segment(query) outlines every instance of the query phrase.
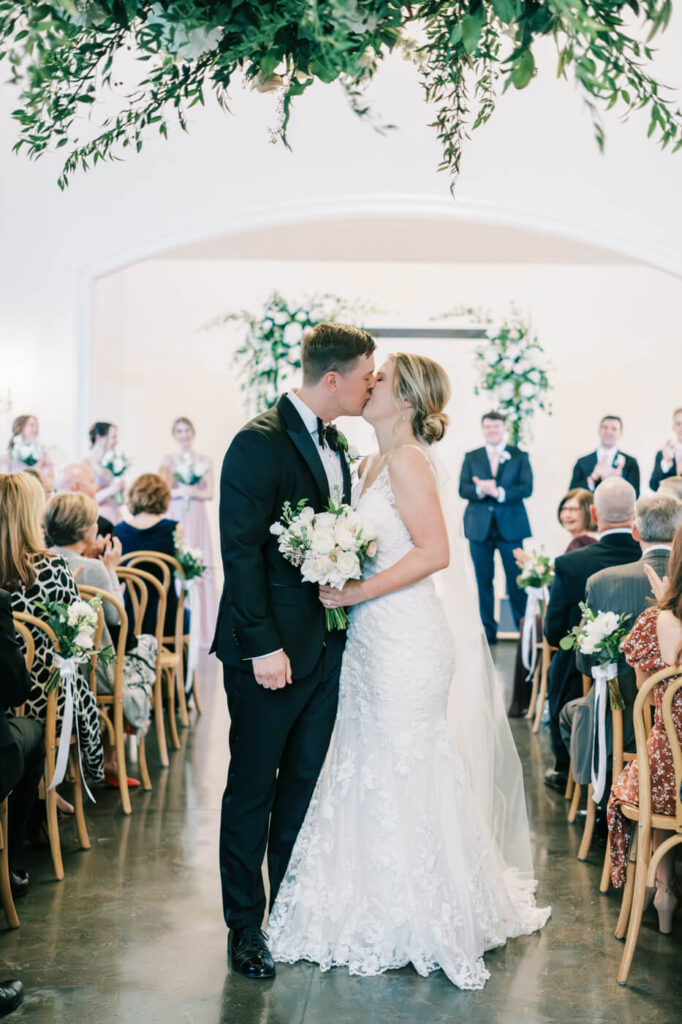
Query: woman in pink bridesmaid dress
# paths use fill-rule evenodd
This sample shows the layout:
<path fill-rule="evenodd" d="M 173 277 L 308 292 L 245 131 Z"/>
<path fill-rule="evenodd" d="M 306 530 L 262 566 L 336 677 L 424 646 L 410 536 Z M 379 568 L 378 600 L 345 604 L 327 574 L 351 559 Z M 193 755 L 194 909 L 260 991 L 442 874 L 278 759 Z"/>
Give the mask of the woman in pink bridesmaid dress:
<path fill-rule="evenodd" d="M 170 486 L 172 499 L 168 515 L 183 524 L 184 540 L 188 547 L 201 549 L 206 567 L 206 571 L 199 584 L 201 607 L 201 647 L 209 647 L 212 642 L 217 615 L 217 600 L 211 536 L 207 512 L 207 503 L 213 499 L 213 469 L 210 457 L 197 453 L 194 449 L 195 429 L 191 421 L 185 417 L 180 417 L 173 422 L 172 434 L 179 446 L 177 454 L 169 454 L 163 457 L 160 474 Z"/>
<path fill-rule="evenodd" d="M 118 441 L 118 430 L 116 425 L 102 421 L 96 421 L 89 431 L 91 448 L 86 460 L 92 469 L 98 489 L 95 498 L 101 515 L 115 525 L 123 520 L 122 512 L 123 496 L 125 492 L 125 484 L 123 476 L 115 476 L 110 470 L 102 467 L 102 460 L 107 453 L 116 449 Z"/>
<path fill-rule="evenodd" d="M 12 435 L 7 452 L 3 457 L 0 463 L 0 471 L 10 473 L 24 471 L 30 468 L 39 471 L 45 482 L 45 488 L 49 491 L 54 490 L 54 465 L 49 457 L 40 441 L 39 434 L 39 425 L 37 417 L 31 414 L 17 416 L 12 423 Z"/>

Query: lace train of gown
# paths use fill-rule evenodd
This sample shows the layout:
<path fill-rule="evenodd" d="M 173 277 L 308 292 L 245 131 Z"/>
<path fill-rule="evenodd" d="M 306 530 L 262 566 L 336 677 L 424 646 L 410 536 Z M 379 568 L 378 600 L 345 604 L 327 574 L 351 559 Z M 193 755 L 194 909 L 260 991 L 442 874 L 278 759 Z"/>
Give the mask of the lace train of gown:
<path fill-rule="evenodd" d="M 447 726 L 446 707 L 455 654 L 445 613 L 432 579 L 353 608 L 341 674 L 338 716 L 330 749 L 267 927 L 274 959 L 281 962 L 314 961 L 324 970 L 345 965 L 352 974 L 370 976 L 411 963 L 421 976 L 441 967 L 453 983 L 463 989 L 481 989 L 489 976 L 482 957 L 485 950 L 504 944 L 507 939 L 543 927 L 551 910 L 535 907 L 532 883 L 523 883 L 517 872 L 505 868 L 491 838 L 483 832 L 464 769 Z M 378 528 L 379 552 L 366 567 L 366 575 L 377 573 L 398 561 L 414 545 L 397 511 L 386 467 L 358 503 L 359 510 Z"/>

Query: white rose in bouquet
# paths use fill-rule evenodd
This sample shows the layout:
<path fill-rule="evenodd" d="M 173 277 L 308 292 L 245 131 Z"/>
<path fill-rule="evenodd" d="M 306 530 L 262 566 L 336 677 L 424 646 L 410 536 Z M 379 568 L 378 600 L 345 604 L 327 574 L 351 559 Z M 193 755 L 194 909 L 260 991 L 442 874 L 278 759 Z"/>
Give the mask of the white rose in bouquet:
<path fill-rule="evenodd" d="M 529 382 L 524 382 L 520 385 L 519 392 L 522 398 L 530 398 L 535 395 L 535 388 L 533 384 Z"/>
<path fill-rule="evenodd" d="M 351 551 L 343 551 L 337 557 L 337 568 L 340 575 L 347 579 L 356 579 L 360 577 L 361 571 L 360 563 L 356 554 Z"/>
<path fill-rule="evenodd" d="M 315 514 L 315 527 L 324 529 L 333 530 L 335 526 L 338 517 L 334 513 L 328 512 Z"/>
<path fill-rule="evenodd" d="M 331 530 L 323 528 L 318 530 L 317 526 L 313 531 L 310 540 L 310 546 L 312 551 L 316 553 L 322 553 L 327 554 L 333 551 L 335 546 L 334 538 L 334 534 Z"/>
<path fill-rule="evenodd" d="M 312 508 L 306 505 L 302 510 L 298 518 L 302 521 L 307 524 L 312 522 L 315 518 L 315 514 Z"/>
<path fill-rule="evenodd" d="M 83 650 L 87 650 L 91 649 L 93 641 L 94 630 L 90 629 L 86 630 L 81 629 L 81 630 L 75 637 L 73 642 L 75 646 L 82 648 Z"/>
<path fill-rule="evenodd" d="M 501 400 L 505 401 L 513 398 L 515 389 L 513 381 L 505 381 L 498 387 L 498 395 Z"/>
<path fill-rule="evenodd" d="M 294 345 L 301 341 L 303 330 L 301 324 L 296 321 L 290 321 L 285 327 L 283 333 L 283 340 L 286 345 Z"/>
<path fill-rule="evenodd" d="M 337 545 L 344 550 L 349 551 L 354 549 L 356 544 L 355 537 L 355 533 L 350 529 L 343 525 L 338 525 L 334 532 L 334 538 Z"/>
<path fill-rule="evenodd" d="M 290 322 L 290 316 L 288 312 L 279 310 L 274 313 L 273 317 L 274 323 L 278 326 L 282 326 Z"/>

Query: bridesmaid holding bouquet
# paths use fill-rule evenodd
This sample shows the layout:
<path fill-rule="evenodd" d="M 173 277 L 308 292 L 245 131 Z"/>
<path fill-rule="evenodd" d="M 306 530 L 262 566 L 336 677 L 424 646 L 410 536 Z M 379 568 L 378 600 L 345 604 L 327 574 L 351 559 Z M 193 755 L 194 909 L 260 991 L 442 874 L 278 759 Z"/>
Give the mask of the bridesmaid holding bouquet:
<path fill-rule="evenodd" d="M 12 423 L 12 435 L 6 455 L 2 459 L 0 465 L 1 471 L 11 473 L 34 469 L 38 471 L 44 479 L 46 486 L 50 491 L 54 489 L 54 466 L 39 438 L 39 424 L 36 416 L 30 414 L 17 416 Z"/>
<path fill-rule="evenodd" d="M 99 515 L 109 520 L 114 526 L 123 520 L 122 507 L 124 502 L 125 490 L 124 472 L 128 467 L 127 459 L 118 451 L 118 429 L 116 425 L 105 421 L 96 421 L 89 431 L 91 448 L 86 460 L 92 469 L 97 487 L 95 498 L 99 509 Z"/>
<path fill-rule="evenodd" d="M 211 538 L 206 503 L 213 499 L 213 469 L 210 457 L 197 453 L 194 448 L 195 427 L 187 417 L 179 417 L 173 423 L 172 434 L 179 447 L 178 453 L 165 455 L 159 472 L 171 489 L 171 504 L 168 515 L 183 524 L 184 543 L 190 548 L 201 549 L 206 570 L 199 583 L 201 606 L 201 647 L 209 647 L 212 641 L 217 615 L 217 603 Z"/>

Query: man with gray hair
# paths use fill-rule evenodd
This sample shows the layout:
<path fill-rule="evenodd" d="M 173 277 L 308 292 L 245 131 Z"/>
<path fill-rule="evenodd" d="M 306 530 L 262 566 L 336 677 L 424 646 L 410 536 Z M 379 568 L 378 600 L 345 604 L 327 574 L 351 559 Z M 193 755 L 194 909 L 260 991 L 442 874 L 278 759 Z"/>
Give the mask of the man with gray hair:
<path fill-rule="evenodd" d="M 61 493 L 82 493 L 96 500 L 98 490 L 93 471 L 89 464 L 85 461 L 66 465 L 59 470 L 56 480 L 56 492 Z M 97 538 L 87 549 L 85 553 L 87 557 L 99 557 L 108 544 L 113 544 L 113 525 L 110 520 L 102 516 L 98 516 Z"/>
<path fill-rule="evenodd" d="M 637 561 L 642 556 L 639 544 L 633 539 L 632 530 L 634 524 L 636 495 L 632 485 L 618 476 L 611 476 L 596 487 L 591 515 L 600 532 L 599 543 L 559 556 L 555 563 L 555 577 L 552 584 L 545 622 L 545 636 L 552 646 L 559 647 L 560 640 L 581 620 L 580 603 L 585 600 L 587 581 L 595 573 L 603 569 Z M 556 789 L 563 789 L 566 783 L 570 757 L 561 737 L 559 718 L 563 706 L 582 695 L 582 675 L 577 669 L 573 652 L 559 650 L 554 654 L 549 668 L 548 689 L 551 740 L 555 761 L 554 768 L 545 774 L 545 784 Z"/>
<path fill-rule="evenodd" d="M 656 494 L 641 498 L 637 503 L 635 524 L 631 533 L 642 549 L 642 556 L 638 561 L 601 570 L 589 578 L 586 591 L 586 603 L 593 612 L 607 611 L 630 616 L 629 625 L 633 626 L 638 616 L 649 607 L 652 594 L 644 566 L 650 565 L 661 579 L 665 576 L 673 537 L 678 527 L 682 525 L 682 502 L 662 488 Z M 591 775 L 593 723 L 595 687 L 586 696 L 568 703 L 560 713 L 560 728 L 563 741 L 570 753 L 574 780 L 581 785 L 588 785 Z M 632 711 L 637 692 L 635 672 L 622 658 L 618 665 L 618 680 L 626 706 L 623 713 L 623 742 L 625 751 L 634 750 Z M 576 657 L 579 670 L 588 677 L 595 662 L 591 657 L 578 653 Z M 607 717 L 608 757 L 611 753 L 610 717 Z"/>
<path fill-rule="evenodd" d="M 673 477 L 668 477 L 661 481 L 658 490 L 659 493 L 672 494 L 680 500 L 682 500 L 682 476 L 671 476 Z"/>

